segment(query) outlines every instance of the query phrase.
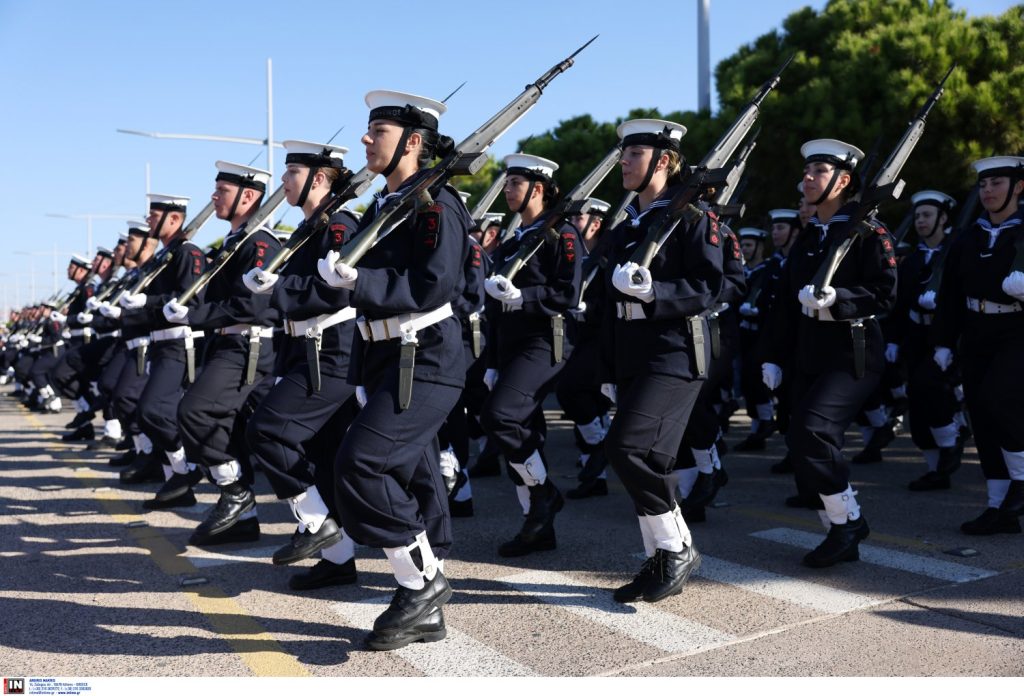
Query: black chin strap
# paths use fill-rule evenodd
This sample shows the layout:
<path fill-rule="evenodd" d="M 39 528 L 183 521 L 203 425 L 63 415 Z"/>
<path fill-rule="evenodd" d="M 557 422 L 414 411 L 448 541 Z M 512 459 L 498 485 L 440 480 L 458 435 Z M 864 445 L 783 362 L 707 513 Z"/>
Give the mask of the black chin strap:
<path fill-rule="evenodd" d="M 150 232 L 153 237 L 159 238 L 159 234 L 163 226 L 168 213 L 168 211 L 164 210 L 161 213 L 159 220 L 155 228 Z"/>
<path fill-rule="evenodd" d="M 407 144 L 408 139 L 411 134 L 413 129 L 409 126 L 405 126 L 400 139 L 396 147 L 392 157 L 388 165 L 381 173 L 382 177 L 387 178 L 395 169 L 404 155 L 404 151 Z"/>
<path fill-rule="evenodd" d="M 319 170 L 319 167 L 309 168 L 309 172 L 296 204 L 297 207 L 301 208 L 306 201 L 312 185 L 314 177 Z"/>
<path fill-rule="evenodd" d="M 646 189 L 650 183 L 660 158 L 664 152 L 664 150 L 656 147 L 653 151 L 651 160 L 649 164 L 644 178 L 640 184 L 631 190 L 639 193 Z"/>
<path fill-rule="evenodd" d="M 1008 193 L 1001 207 L 993 212 L 999 213 L 1006 209 L 1014 196 L 1014 189 L 1016 185 L 1020 180 L 1012 176 L 1010 178 Z"/>
<path fill-rule="evenodd" d="M 235 216 L 235 214 L 245 187 L 239 185 L 238 190 L 235 197 L 231 207 L 227 215 L 226 219 L 230 222 Z"/>
<path fill-rule="evenodd" d="M 523 197 L 525 198 L 517 210 L 511 212 L 516 215 L 521 215 L 526 209 L 532 197 L 533 186 L 537 183 L 541 183 L 543 188 L 543 183 L 533 179 L 528 179 L 529 185 L 527 194 Z"/>
<path fill-rule="evenodd" d="M 835 167 L 829 182 L 822 195 L 817 200 L 808 203 L 811 205 L 817 206 L 826 200 L 832 191 L 838 179 L 841 170 L 837 167 Z"/>

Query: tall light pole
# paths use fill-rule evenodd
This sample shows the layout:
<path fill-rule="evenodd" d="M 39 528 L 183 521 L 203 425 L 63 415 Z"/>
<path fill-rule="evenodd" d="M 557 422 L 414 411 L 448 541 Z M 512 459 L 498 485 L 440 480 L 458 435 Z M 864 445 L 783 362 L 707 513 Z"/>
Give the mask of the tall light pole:
<path fill-rule="evenodd" d="M 265 139 L 236 136 L 226 136 L 206 134 L 189 134 L 157 132 L 118 128 L 117 132 L 161 139 L 176 139 L 224 142 L 255 145 L 262 145 L 266 147 L 267 157 L 267 169 L 271 175 L 271 180 L 274 181 L 274 166 L 273 147 L 283 147 L 282 143 L 273 141 L 272 67 L 272 60 L 268 58 L 266 75 L 267 111 L 267 134 Z"/>
<path fill-rule="evenodd" d="M 697 42 L 698 52 L 698 110 L 710 112 L 711 108 L 711 90 L 709 26 L 710 0 L 697 0 L 698 18 L 697 26 L 698 38 Z"/>
<path fill-rule="evenodd" d="M 100 214 L 94 213 L 74 214 L 52 213 L 46 213 L 47 217 L 71 219 L 85 219 L 87 222 L 87 256 L 92 256 L 93 252 L 93 246 L 92 223 L 93 219 L 109 219 L 128 220 L 138 217 L 138 215 L 128 214 Z"/>

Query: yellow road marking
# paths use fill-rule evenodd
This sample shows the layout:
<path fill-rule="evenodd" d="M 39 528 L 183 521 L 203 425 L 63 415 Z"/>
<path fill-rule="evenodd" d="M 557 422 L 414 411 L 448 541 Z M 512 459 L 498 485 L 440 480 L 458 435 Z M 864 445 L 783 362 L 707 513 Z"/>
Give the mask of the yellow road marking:
<path fill-rule="evenodd" d="M 293 677 L 312 676 L 295 657 L 286 652 L 278 641 L 253 618 L 247 614 L 240 604 L 226 595 L 220 588 L 209 584 L 181 590 L 217 633 L 231 646 L 254 676 Z M 150 527 L 126 528 L 129 535 L 136 544 L 149 552 L 151 558 L 164 573 L 174 577 L 197 572 L 197 568 L 186 558 L 179 555 L 176 547 L 156 529 Z M 92 495 L 115 522 L 124 525 L 144 519 L 112 489 Z M 87 487 L 105 486 L 105 481 L 91 477 L 88 471 L 74 471 L 76 478 Z M 45 426 L 34 414 L 24 414 L 34 426 Z M 57 439 L 51 432 L 48 438 Z"/>

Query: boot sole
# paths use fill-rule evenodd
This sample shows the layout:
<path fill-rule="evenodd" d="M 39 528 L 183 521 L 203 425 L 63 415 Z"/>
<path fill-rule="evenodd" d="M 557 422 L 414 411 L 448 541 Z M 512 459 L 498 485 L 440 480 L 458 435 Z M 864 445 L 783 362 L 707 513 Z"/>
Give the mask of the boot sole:
<path fill-rule="evenodd" d="M 422 633 L 418 631 L 412 630 L 400 633 L 393 636 L 381 636 L 372 632 L 365 639 L 366 647 L 376 651 L 388 651 L 402 648 L 412 643 L 418 642 L 427 643 L 440 641 L 446 638 L 447 634 L 446 629 Z"/>

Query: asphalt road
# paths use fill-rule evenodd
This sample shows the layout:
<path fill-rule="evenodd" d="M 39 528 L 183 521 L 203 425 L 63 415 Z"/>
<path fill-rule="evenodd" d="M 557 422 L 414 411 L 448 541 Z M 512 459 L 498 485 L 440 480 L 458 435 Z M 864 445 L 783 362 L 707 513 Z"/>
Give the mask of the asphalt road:
<path fill-rule="evenodd" d="M 790 477 L 769 474 L 768 467 L 782 455 L 779 438 L 762 454 L 730 454 L 724 459 L 731 478 L 705 523 L 691 526 L 704 564 L 681 595 L 656 604 L 615 605 L 610 591 L 630 578 L 641 562 L 641 537 L 628 498 L 613 476 L 609 497 L 567 502 L 556 523 L 559 549 L 509 561 L 498 557 L 495 548 L 519 529 L 520 515 L 512 484 L 504 476 L 473 480 L 476 517 L 454 520 L 456 546 L 445 568 L 456 593 L 445 609 L 449 638 L 384 654 L 363 649 L 362 637 L 393 591 L 393 580 L 380 550 L 358 548 L 359 584 L 300 594 L 286 588 L 292 568 L 272 566 L 269 556 L 295 529 L 286 504 L 277 502 L 263 479 L 257 488 L 263 538 L 256 544 L 200 550 L 184 543 L 217 494 L 204 482 L 196 508 L 146 513 L 139 506 L 158 486 L 121 488 L 106 452 L 92 453 L 58 439 L 71 415 L 32 415 L 3 393 L 0 397 L 0 582 L 5 629 L 0 634 L 0 663 L 5 674 L 100 676 L 935 676 L 1024 676 L 1024 535 L 965 537 L 958 526 L 983 510 L 984 483 L 972 449 L 949 492 L 908 493 L 904 485 L 923 471 L 908 436 L 902 434 L 885 453 L 885 463 L 854 467 L 854 483 L 873 534 L 861 547 L 862 561 L 824 570 L 803 568 L 799 558 L 824 535 L 816 514 L 782 506 L 794 487 Z M 555 480 L 564 491 L 573 485 L 575 455 L 567 422 L 552 421 L 550 453 Z M 736 416 L 729 444 L 739 441 L 747 422 Z M 861 440 L 850 433 L 851 453 Z"/>

